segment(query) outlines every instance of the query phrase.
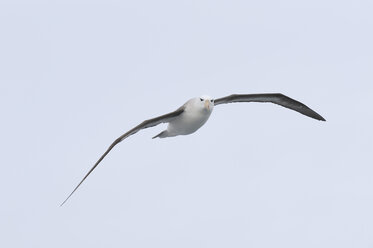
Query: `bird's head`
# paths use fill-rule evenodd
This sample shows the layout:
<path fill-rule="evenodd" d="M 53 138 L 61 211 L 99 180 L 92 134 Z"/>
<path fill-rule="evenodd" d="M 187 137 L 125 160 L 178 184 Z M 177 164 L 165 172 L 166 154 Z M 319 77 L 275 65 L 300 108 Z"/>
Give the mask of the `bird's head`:
<path fill-rule="evenodd" d="M 214 107 L 214 101 L 210 96 L 204 95 L 198 98 L 196 98 L 196 101 L 199 106 L 203 109 L 207 111 L 212 111 Z"/>

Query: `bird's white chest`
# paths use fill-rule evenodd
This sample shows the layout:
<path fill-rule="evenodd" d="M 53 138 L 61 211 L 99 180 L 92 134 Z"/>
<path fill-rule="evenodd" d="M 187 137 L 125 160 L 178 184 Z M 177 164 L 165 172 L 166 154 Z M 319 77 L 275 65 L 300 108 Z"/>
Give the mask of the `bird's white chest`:
<path fill-rule="evenodd" d="M 169 125 L 167 129 L 172 135 L 185 135 L 193 133 L 206 123 L 211 114 L 211 111 L 203 110 L 198 109 L 200 110 L 187 110 L 184 112 L 177 118 L 169 123 Z"/>

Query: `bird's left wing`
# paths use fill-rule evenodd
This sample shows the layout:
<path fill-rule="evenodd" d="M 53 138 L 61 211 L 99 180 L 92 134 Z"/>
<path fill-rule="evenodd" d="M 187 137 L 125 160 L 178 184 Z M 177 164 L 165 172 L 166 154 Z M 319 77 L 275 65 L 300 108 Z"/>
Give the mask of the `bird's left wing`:
<path fill-rule="evenodd" d="M 80 182 L 71 193 L 63 202 L 60 206 L 62 206 L 72 195 L 84 181 L 98 165 L 104 158 L 112 149 L 112 148 L 125 139 L 143 129 L 155 126 L 162 123 L 167 123 L 174 119 L 176 117 L 183 113 L 185 108 L 184 105 L 177 109 L 177 110 L 161 116 L 146 120 L 119 137 L 111 144 L 105 152 L 94 165 L 88 172 Z"/>
<path fill-rule="evenodd" d="M 304 104 L 291 98 L 280 93 L 268 93 L 264 94 L 235 94 L 220 98 L 214 100 L 214 105 L 230 103 L 241 102 L 270 102 L 298 112 L 309 117 L 313 118 L 317 120 L 325 121 L 325 119 L 319 114 Z"/>

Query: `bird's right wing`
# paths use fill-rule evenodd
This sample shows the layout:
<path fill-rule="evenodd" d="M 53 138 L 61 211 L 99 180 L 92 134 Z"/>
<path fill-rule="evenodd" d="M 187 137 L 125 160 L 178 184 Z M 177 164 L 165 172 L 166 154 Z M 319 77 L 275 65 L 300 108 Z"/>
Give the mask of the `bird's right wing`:
<path fill-rule="evenodd" d="M 323 117 L 302 103 L 284 95 L 279 93 L 270 93 L 266 94 L 235 94 L 220 98 L 214 100 L 214 105 L 225 104 L 225 103 L 246 102 L 269 102 L 274 103 L 293 110 L 298 112 L 302 114 L 318 120 L 325 121 Z"/>
<path fill-rule="evenodd" d="M 125 139 L 143 129 L 155 126 L 162 123 L 166 123 L 169 122 L 184 112 L 185 106 L 184 108 L 184 105 L 178 109 L 177 110 L 161 116 L 146 120 L 119 137 L 111 144 L 105 152 L 94 165 L 88 172 L 80 182 L 74 189 L 71 193 L 64 201 L 60 206 L 62 206 L 71 196 L 78 188 L 91 173 L 112 149 L 112 148 Z"/>

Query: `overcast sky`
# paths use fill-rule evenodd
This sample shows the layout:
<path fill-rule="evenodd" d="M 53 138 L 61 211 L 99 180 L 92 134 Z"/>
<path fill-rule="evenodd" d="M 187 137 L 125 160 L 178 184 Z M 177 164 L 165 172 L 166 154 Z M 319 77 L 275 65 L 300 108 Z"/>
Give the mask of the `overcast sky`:
<path fill-rule="evenodd" d="M 0 0 L 0 107 L 1 111 L 0 240 L 0 247 L 173 247 L 306 247 L 373 247 L 373 110 L 373 6 L 372 1 L 345 0 L 281 1 L 113 1 L 30 1 Z M 220 105 L 215 108 L 208 122 L 193 135 L 164 139 L 150 139 L 166 127 L 162 125 L 142 131 L 122 142 L 112 151 L 63 207 L 58 207 L 114 139 L 143 120 L 173 111 L 189 99 L 204 94 L 220 97 L 234 93 L 258 93 L 280 92 L 304 103 L 326 118 L 328 122 L 320 122 L 276 105 L 256 103 Z"/>

